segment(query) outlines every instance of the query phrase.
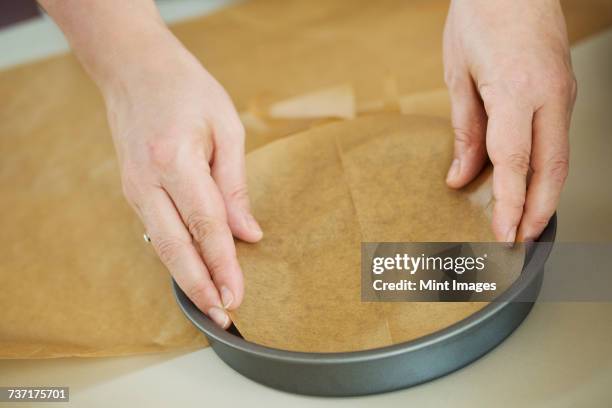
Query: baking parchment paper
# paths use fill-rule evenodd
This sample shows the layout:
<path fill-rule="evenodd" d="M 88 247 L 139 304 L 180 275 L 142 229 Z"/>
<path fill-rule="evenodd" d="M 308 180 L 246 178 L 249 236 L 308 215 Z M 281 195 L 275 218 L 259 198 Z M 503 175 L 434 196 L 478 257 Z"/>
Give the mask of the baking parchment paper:
<path fill-rule="evenodd" d="M 122 197 L 118 172 L 101 97 L 72 55 L 62 55 L 0 72 L 0 289 L 0 358 L 33 358 L 120 355 L 206 346 L 206 340 L 181 314 L 172 297 L 168 275 L 151 250 L 141 239 L 143 228 Z M 247 2 L 172 27 L 174 32 L 228 90 L 247 126 L 247 150 L 251 151 L 277 139 L 328 121 L 320 118 L 268 118 L 260 112 L 270 104 L 347 83 L 354 87 L 355 109 L 362 114 L 408 106 L 407 112 L 430 113 L 412 99 L 414 94 L 427 94 L 443 87 L 441 55 L 442 28 L 448 3 L 440 0 L 390 1 L 343 0 L 335 1 L 272 0 Z M 612 1 L 563 1 L 570 39 L 574 42 L 611 24 Z M 399 103 L 388 103 L 391 93 L 399 96 Z"/>

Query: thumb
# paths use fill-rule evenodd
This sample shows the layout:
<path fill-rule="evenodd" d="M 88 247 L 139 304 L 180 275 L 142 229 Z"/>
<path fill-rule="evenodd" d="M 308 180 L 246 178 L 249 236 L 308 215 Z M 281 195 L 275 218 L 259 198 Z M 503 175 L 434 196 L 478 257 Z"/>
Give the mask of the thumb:
<path fill-rule="evenodd" d="M 222 136 L 216 139 L 220 141 L 215 148 L 213 163 L 211 169 L 212 176 L 217 184 L 225 203 L 229 227 L 235 237 L 248 242 L 257 242 L 262 238 L 263 234 L 261 229 L 251 212 L 246 179 L 244 144 L 244 130 L 237 130 L 233 136 Z"/>
<path fill-rule="evenodd" d="M 487 117 L 481 100 L 469 75 L 458 78 L 448 85 L 451 100 L 452 114 L 452 124 L 455 136 L 453 161 L 449 169 L 446 181 L 448 186 L 454 188 L 461 188 L 474 179 L 481 170 L 487 159 L 486 148 L 486 129 Z"/>

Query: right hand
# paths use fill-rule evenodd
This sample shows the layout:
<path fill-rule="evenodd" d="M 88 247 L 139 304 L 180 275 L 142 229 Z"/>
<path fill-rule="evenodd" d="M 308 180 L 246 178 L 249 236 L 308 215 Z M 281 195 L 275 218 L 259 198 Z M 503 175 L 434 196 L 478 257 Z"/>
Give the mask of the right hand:
<path fill-rule="evenodd" d="M 452 188 L 462 188 L 477 176 L 489 158 L 493 166 L 493 193 L 495 200 L 492 225 L 498 241 L 513 243 L 517 241 L 532 241 L 538 238 L 555 212 L 569 168 L 569 131 L 571 114 L 576 94 L 576 82 L 573 75 L 564 17 L 559 0 L 497 0 L 455 0 L 451 2 L 444 34 L 444 53 L 445 77 L 451 97 L 453 126 L 455 130 L 455 156 L 448 174 L 447 183 Z"/>
<path fill-rule="evenodd" d="M 110 125 L 120 164 L 124 194 L 143 222 L 155 250 L 178 284 L 197 307 L 223 328 L 230 326 L 230 317 L 225 311 L 239 306 L 243 296 L 243 276 L 237 259 L 233 236 L 248 242 L 256 242 L 262 238 L 262 231 L 251 214 L 246 186 L 244 152 L 244 129 L 229 97 L 220 85 L 168 31 L 151 46 L 143 45 L 131 61 L 124 61 L 124 69 L 107 84 L 101 86 L 107 106 Z"/>

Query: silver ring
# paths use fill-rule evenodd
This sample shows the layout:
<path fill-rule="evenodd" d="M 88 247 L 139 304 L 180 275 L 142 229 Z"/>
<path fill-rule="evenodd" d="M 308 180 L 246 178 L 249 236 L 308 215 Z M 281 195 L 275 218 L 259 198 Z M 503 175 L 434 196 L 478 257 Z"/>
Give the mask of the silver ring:
<path fill-rule="evenodd" d="M 147 235 L 149 234 L 144 233 L 143 236 L 144 241 L 149 243 L 151 242 L 151 238 Z"/>

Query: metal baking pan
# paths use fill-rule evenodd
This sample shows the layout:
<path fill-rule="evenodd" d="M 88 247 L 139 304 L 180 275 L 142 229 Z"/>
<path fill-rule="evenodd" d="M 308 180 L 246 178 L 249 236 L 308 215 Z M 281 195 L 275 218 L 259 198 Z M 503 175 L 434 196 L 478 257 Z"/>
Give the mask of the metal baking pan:
<path fill-rule="evenodd" d="M 295 393 L 324 396 L 352 396 L 379 393 L 408 387 L 434 379 L 463 367 L 487 353 L 499 344 L 517 328 L 531 310 L 533 302 L 521 299 L 535 299 L 539 293 L 543 277 L 544 265 L 549 255 L 556 232 L 556 217 L 554 215 L 538 241 L 551 244 L 536 245 L 531 255 L 527 258 L 520 277 L 500 298 L 469 317 L 442 330 L 415 340 L 386 347 L 355 352 L 333 353 L 309 353 L 288 351 L 270 348 L 249 342 L 242 338 L 235 329 L 224 331 L 198 310 L 177 285 L 173 285 L 176 298 L 182 310 L 192 323 L 204 333 L 213 349 L 224 362 L 243 375 L 262 384 L 278 389 Z"/>

